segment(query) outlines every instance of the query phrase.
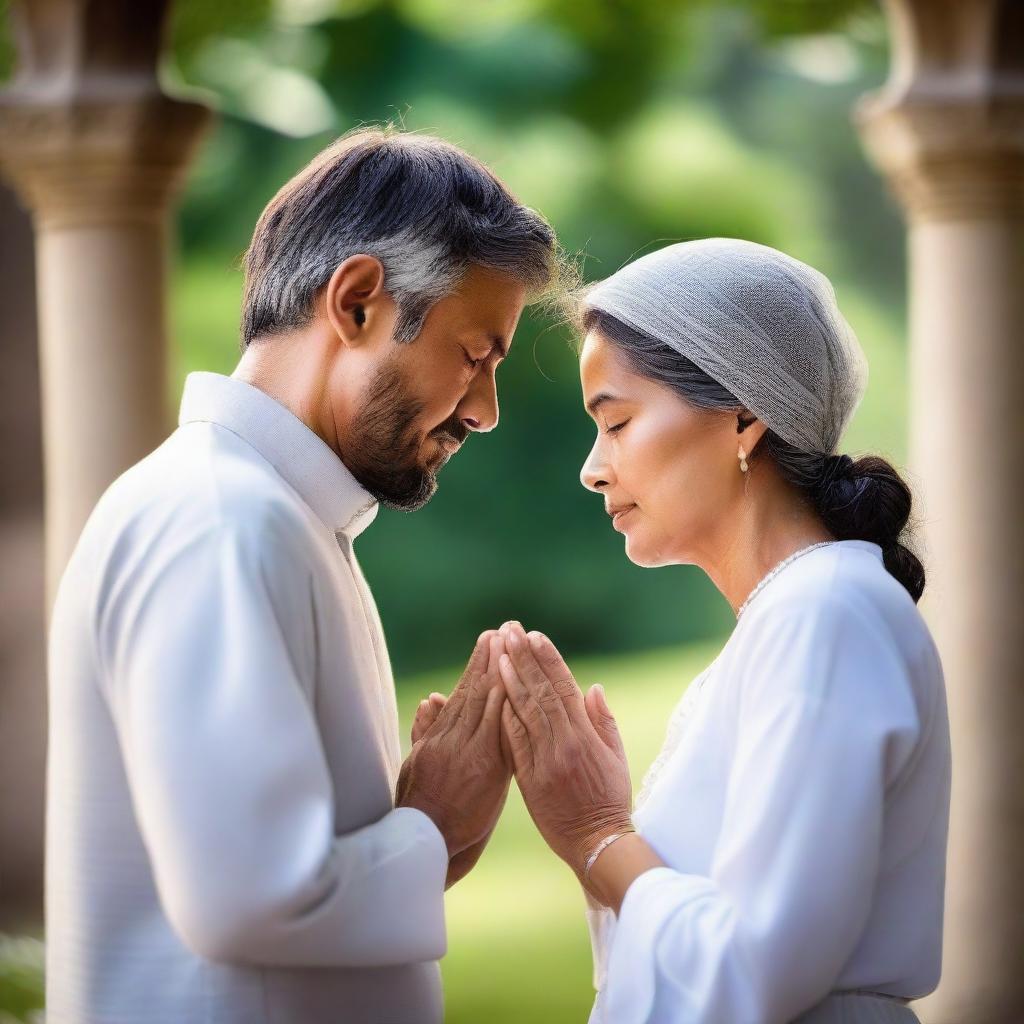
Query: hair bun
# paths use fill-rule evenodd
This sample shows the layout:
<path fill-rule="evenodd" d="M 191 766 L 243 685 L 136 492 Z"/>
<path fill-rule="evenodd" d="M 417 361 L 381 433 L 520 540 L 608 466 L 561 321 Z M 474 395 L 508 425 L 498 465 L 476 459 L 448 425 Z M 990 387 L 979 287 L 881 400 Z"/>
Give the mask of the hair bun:
<path fill-rule="evenodd" d="M 855 461 L 848 455 L 828 456 L 816 489 L 816 504 L 830 529 L 839 539 L 860 538 L 877 543 L 884 549 L 890 549 L 897 544 L 910 516 L 912 495 L 908 486 L 888 462 L 878 456 L 866 456 Z"/>
<path fill-rule="evenodd" d="M 851 479 L 854 475 L 854 460 L 847 454 L 833 454 L 825 457 L 819 487 L 821 489 L 826 489 L 832 486 L 836 481 Z"/>
<path fill-rule="evenodd" d="M 826 456 L 822 464 L 821 472 L 814 489 L 816 504 L 820 512 L 832 518 L 831 526 L 834 532 L 839 528 L 845 535 L 842 539 L 859 536 L 863 538 L 864 512 L 859 509 L 860 499 L 874 486 L 875 481 L 868 472 L 863 471 L 864 460 L 857 464 L 848 454 Z M 882 540 L 873 536 L 865 539 L 870 539 L 882 544 Z M 883 528 L 879 522 L 877 529 Z"/>

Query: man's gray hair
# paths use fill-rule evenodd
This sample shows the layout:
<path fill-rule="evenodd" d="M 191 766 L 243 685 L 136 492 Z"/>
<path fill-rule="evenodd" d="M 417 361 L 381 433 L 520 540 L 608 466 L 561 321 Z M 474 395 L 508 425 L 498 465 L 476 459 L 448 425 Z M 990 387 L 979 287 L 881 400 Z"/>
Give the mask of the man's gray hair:
<path fill-rule="evenodd" d="M 460 149 L 437 138 L 386 128 L 354 131 L 333 143 L 281 188 L 262 213 L 245 256 L 245 280 L 241 332 L 243 350 L 257 337 L 278 334 L 310 323 L 317 293 L 327 284 L 337 266 L 356 253 L 377 257 L 385 270 L 384 286 L 399 308 L 394 338 L 405 343 L 416 338 L 432 305 L 455 289 L 466 272 L 474 265 L 502 272 L 525 284 L 531 295 L 544 291 L 559 276 L 555 233 L 540 214 L 521 204 L 485 165 Z"/>

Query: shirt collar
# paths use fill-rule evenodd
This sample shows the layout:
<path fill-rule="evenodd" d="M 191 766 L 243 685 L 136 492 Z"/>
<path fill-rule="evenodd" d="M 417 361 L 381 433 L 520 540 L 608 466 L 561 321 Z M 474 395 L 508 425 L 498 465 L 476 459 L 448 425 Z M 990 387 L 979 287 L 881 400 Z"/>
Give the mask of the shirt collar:
<path fill-rule="evenodd" d="M 286 407 L 259 389 L 239 379 L 212 372 L 201 371 L 187 374 L 179 414 L 179 427 L 191 422 L 211 422 L 230 430 L 254 448 L 300 496 L 320 519 L 335 533 L 343 532 L 352 540 L 370 525 L 378 513 L 379 503 L 359 483 L 328 444 Z"/>
<path fill-rule="evenodd" d="M 851 547 L 860 548 L 871 553 L 880 561 L 884 561 L 884 552 L 880 545 L 874 542 L 862 539 L 847 539 L 836 542 Z"/>

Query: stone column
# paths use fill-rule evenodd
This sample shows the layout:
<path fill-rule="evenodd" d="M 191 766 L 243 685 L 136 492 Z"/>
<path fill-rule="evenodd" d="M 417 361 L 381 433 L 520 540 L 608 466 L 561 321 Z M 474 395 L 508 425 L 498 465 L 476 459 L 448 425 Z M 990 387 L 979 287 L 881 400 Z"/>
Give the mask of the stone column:
<path fill-rule="evenodd" d="M 59 578 L 88 514 L 109 482 L 165 438 L 170 424 L 166 402 L 166 277 L 169 205 L 209 116 L 205 106 L 168 97 L 160 90 L 156 73 L 168 0 L 24 0 L 11 8 L 19 65 L 10 87 L 0 95 L 0 165 L 32 212 L 35 230 L 44 449 L 47 608 L 51 606 Z"/>
<path fill-rule="evenodd" d="M 928 583 L 922 605 L 943 656 L 951 720 L 954 768 L 947 885 L 943 975 L 938 990 L 916 1007 L 928 1024 L 1001 1024 L 1024 1019 L 1024 616 L 1024 476 L 1019 469 L 1024 443 L 1024 5 L 1015 0 L 886 0 L 894 53 L 890 81 L 862 102 L 856 113 L 867 149 L 899 198 L 908 219 L 910 280 L 911 472 L 919 496 Z"/>

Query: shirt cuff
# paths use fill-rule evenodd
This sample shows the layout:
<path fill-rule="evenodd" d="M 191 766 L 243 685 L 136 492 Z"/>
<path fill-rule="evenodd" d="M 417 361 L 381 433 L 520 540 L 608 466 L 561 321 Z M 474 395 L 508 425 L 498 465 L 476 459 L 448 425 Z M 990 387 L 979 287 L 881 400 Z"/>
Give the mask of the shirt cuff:
<path fill-rule="evenodd" d="M 604 991 L 609 1020 L 622 1024 L 639 1024 L 648 1022 L 653 1009 L 658 981 L 658 944 L 665 925 L 681 907 L 706 891 L 710 883 L 695 876 L 682 874 L 669 867 L 653 867 L 637 877 L 628 888 L 621 905 L 608 960 Z"/>
<path fill-rule="evenodd" d="M 436 858 L 443 860 L 445 878 L 449 859 L 448 850 L 446 841 L 434 822 L 427 814 L 417 808 L 409 807 L 397 807 L 390 813 L 400 820 L 405 819 L 411 828 L 415 830 L 417 839 L 425 844 L 430 850 L 430 855 L 432 860 Z"/>
<path fill-rule="evenodd" d="M 669 866 L 657 866 L 644 871 L 633 880 L 627 889 L 620 906 L 619 915 L 620 925 L 624 918 L 634 916 L 634 906 L 644 903 L 646 893 L 652 888 L 657 886 L 660 879 L 679 878 L 679 872 Z"/>
<path fill-rule="evenodd" d="M 404 922 L 401 928 L 409 962 L 440 960 L 447 952 L 444 898 L 449 861 L 447 846 L 438 828 L 426 814 L 414 808 L 399 807 L 392 810 L 385 819 L 390 827 L 406 837 L 405 849 L 401 855 L 405 867 L 394 874 L 392 895 L 396 907 L 403 907 Z"/>

